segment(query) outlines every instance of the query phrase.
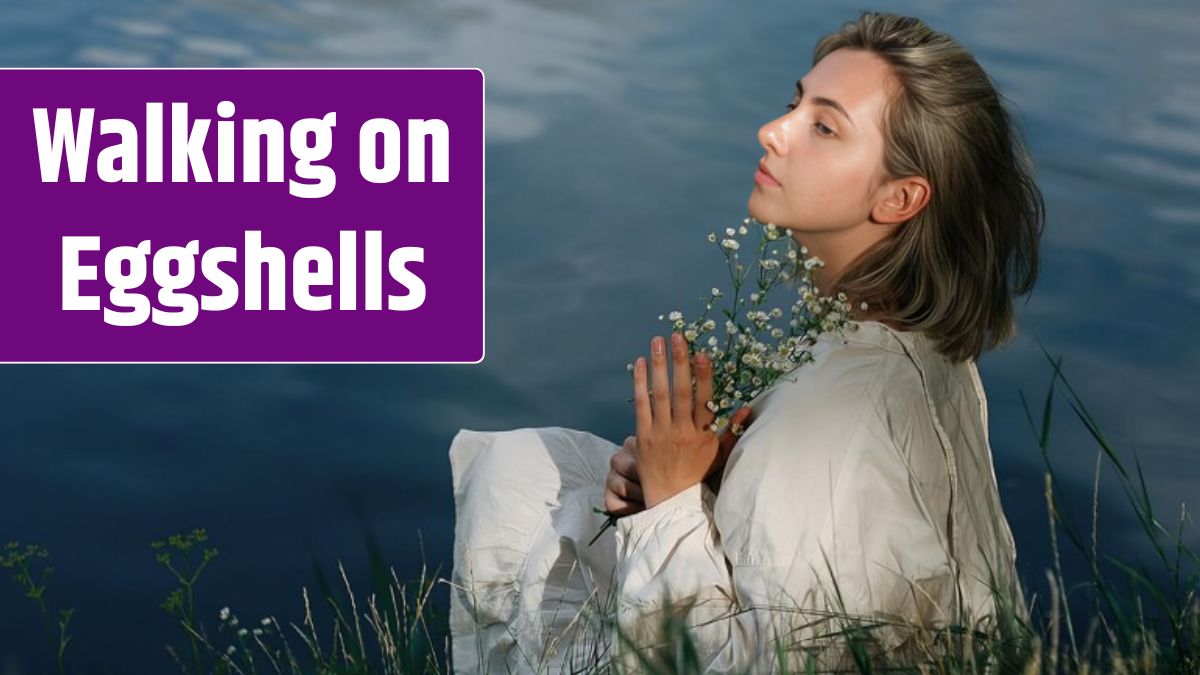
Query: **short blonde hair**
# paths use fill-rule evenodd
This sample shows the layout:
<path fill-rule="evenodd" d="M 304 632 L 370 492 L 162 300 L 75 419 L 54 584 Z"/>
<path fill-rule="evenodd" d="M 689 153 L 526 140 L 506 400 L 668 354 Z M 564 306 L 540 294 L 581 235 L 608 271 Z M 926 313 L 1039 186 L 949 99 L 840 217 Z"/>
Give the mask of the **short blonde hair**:
<path fill-rule="evenodd" d="M 873 185 L 898 177 L 921 175 L 932 184 L 930 200 L 919 213 L 853 261 L 841 275 L 833 291 L 846 292 L 855 307 L 867 301 L 871 312 L 908 330 L 926 330 L 940 352 L 957 363 L 1006 343 L 1016 332 L 1012 296 L 1030 293 L 1038 275 L 1039 240 L 1044 226 L 1044 201 L 1033 177 L 1033 164 L 992 80 L 971 55 L 951 37 L 933 30 L 919 19 L 888 13 L 866 12 L 819 40 L 813 52 L 813 65 L 835 50 L 845 48 L 870 51 L 888 63 L 898 85 L 880 121 L 885 141 L 883 163 Z"/>

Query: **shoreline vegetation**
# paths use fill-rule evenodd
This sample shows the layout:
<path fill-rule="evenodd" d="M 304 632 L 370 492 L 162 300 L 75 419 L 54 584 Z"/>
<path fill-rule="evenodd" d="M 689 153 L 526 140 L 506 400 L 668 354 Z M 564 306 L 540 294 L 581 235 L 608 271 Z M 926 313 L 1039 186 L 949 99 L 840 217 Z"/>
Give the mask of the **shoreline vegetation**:
<path fill-rule="evenodd" d="M 1039 344 L 1054 372 L 1039 411 L 1020 393 L 1027 420 L 1044 463 L 1043 482 L 1052 568 L 1045 570 L 1044 591 L 1022 598 L 1024 613 L 999 594 L 996 630 L 975 635 L 961 627 L 919 631 L 918 645 L 903 658 L 875 653 L 870 632 L 882 623 L 842 616 L 843 629 L 833 634 L 843 659 L 839 672 L 987 673 L 1054 674 L 1063 673 L 1200 674 L 1200 557 L 1194 525 L 1184 505 L 1176 522 L 1163 522 L 1153 510 L 1144 475 L 1135 453 L 1132 468 L 1118 455 L 1061 370 L 1062 357 L 1055 359 Z M 245 623 L 227 606 L 213 620 L 198 615 L 196 598 L 203 573 L 220 555 L 202 528 L 151 543 L 156 561 L 178 584 L 160 606 L 180 626 L 176 644 L 166 645 L 166 653 L 184 675 L 218 674 L 253 675 L 288 674 L 393 675 L 451 673 L 448 610 L 431 602 L 435 586 L 450 583 L 423 567 L 419 579 L 402 583 L 368 530 L 369 593 L 356 593 L 342 564 L 329 575 L 314 558 L 315 588 L 302 587 L 303 619 L 283 622 L 272 616 Z M 1056 395 L 1062 396 L 1114 471 L 1146 539 L 1151 563 L 1131 562 L 1101 551 L 1098 545 L 1099 463 L 1096 472 L 1090 528 L 1082 530 L 1069 516 L 1056 488 L 1059 483 L 1050 460 L 1050 427 Z M 11 575 L 45 626 L 46 643 L 35 672 L 66 674 L 83 672 L 71 666 L 71 622 L 76 610 L 51 602 L 47 592 L 52 568 L 48 551 L 37 545 L 10 541 L 0 552 L 0 566 Z M 663 627 L 671 647 L 653 652 L 639 652 L 629 670 L 611 661 L 609 645 L 589 644 L 595 658 L 582 672 L 699 673 L 703 664 L 691 643 L 686 625 L 669 621 Z M 1077 581 L 1063 578 L 1060 535 L 1088 562 L 1089 578 Z M 779 664 L 804 664 L 781 672 L 829 672 L 810 655 L 779 649 L 767 657 Z M 529 672 L 541 672 L 538 655 L 529 655 Z M 5 607 L 18 611 L 9 589 L 5 593 Z M 1074 596 L 1079 589 L 1089 592 L 1084 600 Z M 1022 588 L 1033 588 L 1032 580 L 1022 579 Z M 601 619 L 600 628 L 611 627 L 611 620 Z"/>

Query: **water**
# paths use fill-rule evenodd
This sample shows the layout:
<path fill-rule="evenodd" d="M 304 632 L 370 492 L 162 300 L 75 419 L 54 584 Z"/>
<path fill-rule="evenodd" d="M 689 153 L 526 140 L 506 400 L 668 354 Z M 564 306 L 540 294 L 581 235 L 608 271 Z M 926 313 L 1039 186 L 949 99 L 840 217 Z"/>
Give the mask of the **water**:
<path fill-rule="evenodd" d="M 704 292 L 722 270 L 703 234 L 741 221 L 757 158 L 756 128 L 783 110 L 819 36 L 858 14 L 854 3 L 615 2 L 483 0 L 444 2 L 202 2 L 9 3 L 0 8 L 0 66 L 479 66 L 487 74 L 487 358 L 476 366 L 5 366 L 0 372 L 0 539 L 42 542 L 54 555 L 50 603 L 77 607 L 70 660 L 85 672 L 170 672 L 174 667 L 161 645 L 180 640 L 158 604 L 172 586 L 147 543 L 175 531 L 207 526 L 221 553 L 198 587 L 202 616 L 211 628 L 222 605 L 252 622 L 268 614 L 297 622 L 302 615 L 301 586 L 313 587 L 312 555 L 328 568 L 339 559 L 366 586 L 366 550 L 355 512 L 365 513 L 402 579 L 418 575 L 422 556 L 448 576 L 454 512 L 446 450 L 456 430 L 558 425 L 586 429 L 618 442 L 634 429 L 624 364 L 646 350 L 660 313 Z M 1128 6 L 1110 1 L 992 5 L 926 2 L 897 7 L 953 34 L 973 51 L 1012 103 L 1029 140 L 1048 207 L 1042 275 L 1032 299 L 1019 306 L 1020 337 L 979 362 L 990 400 L 992 444 L 1005 505 L 1016 532 L 1023 574 L 1038 580 L 1048 562 L 1040 457 L 1017 392 L 1039 409 L 1051 371 L 1035 340 L 1063 358 L 1067 375 L 1117 448 L 1138 451 L 1159 517 L 1170 527 L 1182 501 L 1196 502 L 1198 481 L 1200 285 L 1200 13 L 1183 1 Z M 31 673 L 46 664 L 34 606 L 7 582 L 0 584 L 0 673 Z M 1052 439 L 1054 462 L 1085 527 L 1097 449 L 1060 399 Z M 1145 551 L 1111 471 L 1102 471 L 1101 546 L 1124 555 Z"/>

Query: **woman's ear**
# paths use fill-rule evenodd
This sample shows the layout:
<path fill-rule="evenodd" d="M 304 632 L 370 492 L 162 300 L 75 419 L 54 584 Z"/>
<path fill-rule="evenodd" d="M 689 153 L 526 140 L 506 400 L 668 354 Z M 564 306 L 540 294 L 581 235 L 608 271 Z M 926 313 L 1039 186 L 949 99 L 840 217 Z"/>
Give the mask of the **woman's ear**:
<path fill-rule="evenodd" d="M 873 221 L 882 224 L 897 224 L 910 220 L 927 205 L 931 194 L 931 186 L 923 176 L 909 176 L 890 181 L 881 188 L 883 196 L 877 202 L 871 214 Z"/>

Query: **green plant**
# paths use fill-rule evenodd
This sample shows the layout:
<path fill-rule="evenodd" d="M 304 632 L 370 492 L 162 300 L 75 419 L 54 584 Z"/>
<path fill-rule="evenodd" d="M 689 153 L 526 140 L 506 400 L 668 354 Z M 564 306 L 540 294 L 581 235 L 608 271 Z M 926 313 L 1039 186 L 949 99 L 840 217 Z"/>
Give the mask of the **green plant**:
<path fill-rule="evenodd" d="M 55 568 L 48 563 L 49 552 L 41 546 L 31 544 L 23 545 L 15 540 L 7 543 L 0 558 L 0 568 L 13 570 L 12 577 L 24 591 L 26 597 L 34 601 L 45 623 L 50 646 L 56 662 L 57 672 L 61 675 L 66 672 L 65 658 L 67 649 L 73 637 L 68 632 L 70 622 L 75 612 L 74 608 L 61 609 L 54 613 L 46 601 L 47 579 Z"/>

